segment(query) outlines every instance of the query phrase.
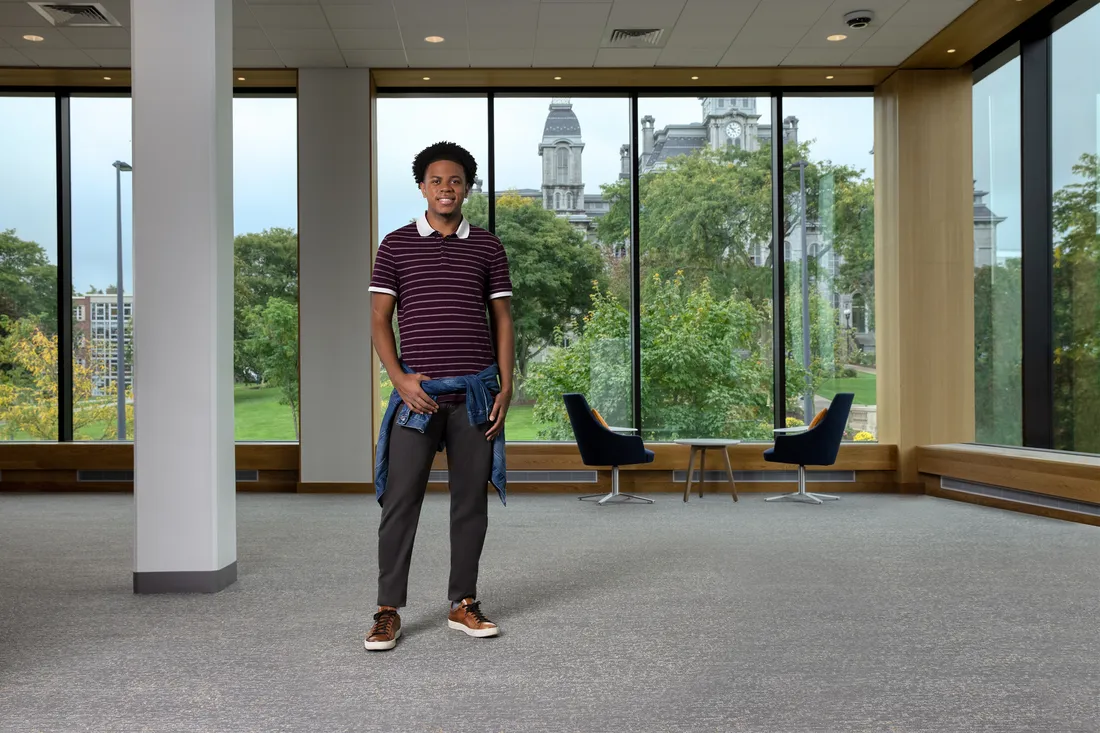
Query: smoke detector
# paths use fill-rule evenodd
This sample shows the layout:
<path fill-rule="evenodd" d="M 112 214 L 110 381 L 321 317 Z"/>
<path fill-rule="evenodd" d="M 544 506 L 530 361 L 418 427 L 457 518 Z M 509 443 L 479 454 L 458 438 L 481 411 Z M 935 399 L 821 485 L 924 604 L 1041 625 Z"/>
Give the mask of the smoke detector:
<path fill-rule="evenodd" d="M 28 2 L 30 6 L 47 20 L 52 26 L 60 28 L 79 27 L 118 27 L 122 24 L 115 18 L 99 3 L 82 3 Z"/>
<path fill-rule="evenodd" d="M 601 46 L 605 48 L 663 48 L 663 29 L 643 28 L 611 29 L 605 37 Z"/>

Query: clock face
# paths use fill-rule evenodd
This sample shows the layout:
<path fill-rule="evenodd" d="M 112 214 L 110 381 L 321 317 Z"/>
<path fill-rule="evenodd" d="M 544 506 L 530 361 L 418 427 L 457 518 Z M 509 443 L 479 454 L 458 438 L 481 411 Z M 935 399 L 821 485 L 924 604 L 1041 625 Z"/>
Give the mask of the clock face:
<path fill-rule="evenodd" d="M 730 122 L 725 129 L 727 136 L 732 139 L 740 137 L 742 130 L 742 126 L 737 122 Z"/>

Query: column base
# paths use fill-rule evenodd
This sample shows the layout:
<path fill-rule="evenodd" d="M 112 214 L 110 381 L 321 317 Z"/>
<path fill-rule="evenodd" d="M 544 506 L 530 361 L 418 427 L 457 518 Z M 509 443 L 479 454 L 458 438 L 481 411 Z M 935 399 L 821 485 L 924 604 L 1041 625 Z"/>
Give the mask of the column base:
<path fill-rule="evenodd" d="M 182 593 L 217 593 L 237 581 L 237 562 L 235 561 L 229 565 L 217 571 L 179 571 L 157 572 L 133 572 L 133 586 L 135 594 Z"/>

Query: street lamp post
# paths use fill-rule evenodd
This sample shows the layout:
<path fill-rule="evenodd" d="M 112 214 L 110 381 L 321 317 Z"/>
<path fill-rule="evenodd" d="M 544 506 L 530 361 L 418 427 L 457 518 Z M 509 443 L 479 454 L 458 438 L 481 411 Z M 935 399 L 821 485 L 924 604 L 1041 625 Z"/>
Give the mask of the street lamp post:
<path fill-rule="evenodd" d="M 124 343 L 125 339 L 124 326 L 122 237 L 121 178 L 121 172 L 132 172 L 132 165 L 116 160 L 112 165 L 116 170 L 116 229 L 117 237 L 116 260 L 117 270 L 116 293 L 117 303 L 116 326 L 116 375 L 118 440 L 126 440 L 126 405 L 125 356 Z"/>
<path fill-rule="evenodd" d="M 800 174 L 801 238 L 802 331 L 803 351 L 804 366 L 806 370 L 805 379 L 804 402 L 804 420 L 807 424 L 812 420 L 814 413 L 814 407 L 811 370 L 811 348 L 810 325 L 808 247 L 806 217 L 806 204 L 805 171 L 808 161 L 800 160 L 793 164 L 791 168 L 798 167 Z"/>
<path fill-rule="evenodd" d="M 843 337 L 845 346 L 844 350 L 846 362 L 850 360 L 850 345 L 852 337 L 851 334 L 851 322 L 852 310 L 850 304 L 844 308 L 843 313 L 845 321 L 845 328 Z"/>

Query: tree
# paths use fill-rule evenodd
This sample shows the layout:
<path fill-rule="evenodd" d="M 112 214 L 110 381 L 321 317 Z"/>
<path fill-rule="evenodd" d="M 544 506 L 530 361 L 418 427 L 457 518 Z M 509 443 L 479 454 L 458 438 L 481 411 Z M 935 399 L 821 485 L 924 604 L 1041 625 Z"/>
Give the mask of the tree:
<path fill-rule="evenodd" d="M 298 242 L 296 233 L 292 229 L 274 228 L 262 232 L 238 235 L 234 242 L 234 366 L 236 378 L 241 381 L 255 381 L 261 370 L 259 356 L 251 352 L 249 346 L 256 342 L 250 327 L 252 309 L 265 307 L 273 297 L 298 306 Z"/>
<path fill-rule="evenodd" d="M 643 423 L 663 441 L 686 436 L 728 436 L 765 438 L 771 434 L 772 414 L 770 399 L 773 372 L 767 351 L 761 347 L 760 332 L 767 330 L 767 315 L 743 297 L 717 298 L 706 281 L 693 288 L 676 273 L 670 281 L 654 273 L 644 291 L 641 311 Z M 629 421 L 631 386 L 629 351 L 630 317 L 627 308 L 611 293 L 597 288 L 577 338 L 534 367 L 528 391 L 536 397 L 534 417 L 544 439 L 567 439 L 571 435 L 560 394 L 581 391 L 608 419 L 617 422 Z"/>
<path fill-rule="evenodd" d="M 1017 445 L 1022 444 L 1022 394 L 1021 259 L 1014 258 L 1001 265 L 988 265 L 975 269 L 975 374 L 976 440 L 982 443 Z"/>
<path fill-rule="evenodd" d="M 47 333 L 34 318 L 14 320 L 1 316 L 0 327 L 7 335 L 0 341 L 0 360 L 12 365 L 11 369 L 0 375 L 0 430 L 9 440 L 21 437 L 43 440 L 56 440 L 58 436 L 58 337 Z M 97 384 L 103 381 L 102 367 L 77 360 L 73 365 L 73 434 L 102 439 L 117 439 L 117 409 L 114 397 L 117 393 L 114 382 L 108 382 L 96 392 Z M 133 435 L 133 418 L 132 391 L 127 390 L 126 414 L 128 435 Z"/>
<path fill-rule="evenodd" d="M 19 239 L 14 229 L 0 230 L 0 315 L 15 320 L 30 317 L 40 317 L 40 321 L 51 334 L 56 327 L 57 317 L 56 287 L 57 275 L 56 266 L 49 263 L 45 249 L 36 242 Z"/>
<path fill-rule="evenodd" d="M 1053 195 L 1053 220 L 1056 243 L 1054 250 L 1054 313 L 1055 447 L 1088 452 L 1100 452 L 1100 184 L 1100 155 L 1085 153 L 1071 170 L 1078 180 L 1066 185 Z"/>
<path fill-rule="evenodd" d="M 299 360 L 298 337 L 298 306 L 279 298 L 271 297 L 263 308 L 254 307 L 249 314 L 248 328 L 251 335 L 250 353 L 254 355 L 263 380 L 279 388 L 281 393 L 281 403 L 290 406 L 297 441 L 299 433 Z"/>
<path fill-rule="evenodd" d="M 530 362 L 552 344 L 556 330 L 579 317 L 588 305 L 593 282 L 601 277 L 604 267 L 598 248 L 586 240 L 583 234 L 565 220 L 542 207 L 541 202 L 521 197 L 513 192 L 498 197 L 496 207 L 496 233 L 507 251 L 514 291 L 513 316 L 515 322 L 517 365 L 521 378 L 528 374 Z M 474 195 L 464 205 L 464 214 L 470 223 L 485 228 L 488 224 L 488 201 L 485 195 Z"/>
<path fill-rule="evenodd" d="M 752 152 L 727 146 L 717 150 L 705 149 L 666 160 L 665 167 L 643 175 L 639 181 L 641 270 L 647 274 L 657 273 L 666 280 L 678 271 L 693 286 L 707 279 L 719 299 L 735 293 L 759 306 L 771 298 L 772 188 L 770 144 Z M 862 178 L 864 172 L 828 161 L 811 161 L 811 142 L 785 145 L 785 161 L 808 160 L 805 173 L 807 224 L 816 225 L 821 245 L 811 259 L 811 270 L 816 270 L 819 258 L 832 249 L 844 259 L 836 283 L 841 290 L 873 298 L 873 182 Z M 611 211 L 597 223 L 600 240 L 609 243 L 626 241 L 630 234 L 630 182 L 623 180 L 603 187 L 604 196 L 612 202 Z M 801 188 L 797 170 L 784 175 L 785 212 L 784 241 L 788 240 L 801 225 Z"/>

